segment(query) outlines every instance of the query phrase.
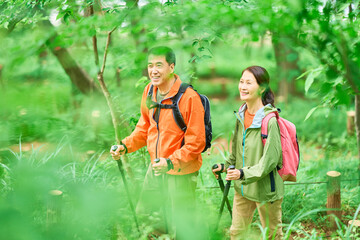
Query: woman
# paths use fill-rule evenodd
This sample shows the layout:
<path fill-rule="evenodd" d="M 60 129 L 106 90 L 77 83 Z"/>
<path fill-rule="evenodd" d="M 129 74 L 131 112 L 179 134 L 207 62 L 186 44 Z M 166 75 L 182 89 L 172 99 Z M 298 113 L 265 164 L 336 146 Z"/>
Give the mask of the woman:
<path fill-rule="evenodd" d="M 235 192 L 233 205 L 232 224 L 230 230 L 231 239 L 245 239 L 245 232 L 251 223 L 255 209 L 257 208 L 263 228 L 267 227 L 269 231 L 268 233 L 270 240 L 275 233 L 275 239 L 282 239 L 281 219 L 282 215 L 281 205 L 284 193 L 284 188 L 283 181 L 277 171 L 277 167 L 282 167 L 282 153 L 279 127 L 276 118 L 270 118 L 268 125 L 268 137 L 264 147 L 261 137 L 261 126 L 262 120 L 268 113 L 278 111 L 274 106 L 274 95 L 269 86 L 269 74 L 263 67 L 257 66 L 252 66 L 245 69 L 242 74 L 239 84 L 240 99 L 246 102 L 240 108 L 238 113 L 235 113 L 236 118 L 236 123 L 235 130 L 232 142 L 232 152 L 225 164 L 218 164 L 218 168 L 212 170 L 217 178 L 216 172 L 223 171 L 227 171 L 226 180 L 234 180 Z M 235 170 L 227 169 L 229 165 L 235 165 Z"/>

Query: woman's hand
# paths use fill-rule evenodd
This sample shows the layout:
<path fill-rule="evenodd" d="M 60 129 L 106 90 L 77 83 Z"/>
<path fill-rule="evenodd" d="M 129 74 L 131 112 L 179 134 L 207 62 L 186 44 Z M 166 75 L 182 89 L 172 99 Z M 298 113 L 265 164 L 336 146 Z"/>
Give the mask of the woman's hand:
<path fill-rule="evenodd" d="M 225 171 L 224 164 L 215 164 L 214 166 L 213 164 L 212 171 L 213 173 L 216 178 L 217 180 L 218 178 L 218 174 L 216 173 L 220 172 L 220 173 Z"/>
<path fill-rule="evenodd" d="M 228 168 L 227 170 L 227 174 L 225 180 L 236 180 L 240 179 L 241 173 L 239 169 L 232 169 Z"/>

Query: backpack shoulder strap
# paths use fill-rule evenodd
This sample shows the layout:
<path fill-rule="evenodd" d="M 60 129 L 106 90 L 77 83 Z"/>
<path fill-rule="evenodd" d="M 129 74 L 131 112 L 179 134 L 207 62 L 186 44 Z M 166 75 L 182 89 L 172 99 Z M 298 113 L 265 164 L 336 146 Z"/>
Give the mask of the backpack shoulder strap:
<path fill-rule="evenodd" d="M 172 99 L 177 101 L 178 102 L 188 87 L 193 87 L 190 84 L 186 83 L 181 83 L 179 90 L 177 93 Z"/>
<path fill-rule="evenodd" d="M 147 95 L 148 99 L 150 96 L 150 101 L 153 93 L 153 85 L 151 84 L 148 92 Z"/>
<path fill-rule="evenodd" d="M 273 112 L 272 112 L 268 114 L 267 114 L 262 121 L 261 128 L 261 136 L 263 144 L 264 145 L 265 145 L 267 137 L 268 137 L 268 126 L 269 120 L 273 117 L 279 118 L 278 117 L 278 113 L 276 112 L 277 113 Z"/>
<path fill-rule="evenodd" d="M 155 107 L 158 107 L 158 104 L 156 102 L 152 101 L 153 89 L 153 85 L 151 84 L 147 94 L 146 105 L 149 108 L 147 109 L 151 109 Z"/>
<path fill-rule="evenodd" d="M 191 87 L 191 85 L 187 83 L 182 83 L 177 93 L 172 99 L 172 100 L 174 107 L 172 108 L 175 121 L 182 131 L 186 131 L 187 127 L 184 121 L 180 111 L 179 106 L 178 104 L 182 96 L 185 92 L 188 87 Z"/>

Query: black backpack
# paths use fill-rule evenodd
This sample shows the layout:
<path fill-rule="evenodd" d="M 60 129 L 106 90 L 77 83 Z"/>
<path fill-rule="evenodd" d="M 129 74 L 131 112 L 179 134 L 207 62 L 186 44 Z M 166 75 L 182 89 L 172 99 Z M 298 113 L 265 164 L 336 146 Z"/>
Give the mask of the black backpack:
<path fill-rule="evenodd" d="M 148 93 L 147 100 L 147 105 L 149 109 L 158 107 L 162 109 L 172 109 L 173 111 L 174 120 L 181 130 L 185 132 L 187 128 L 186 124 L 185 124 L 179 108 L 178 104 L 182 96 L 188 87 L 190 87 L 193 89 L 192 85 L 186 83 L 182 83 L 178 92 L 175 96 L 171 98 L 172 100 L 172 104 L 162 104 L 152 101 L 151 99 L 153 91 L 153 85 L 151 85 Z M 206 144 L 204 150 L 201 152 L 204 152 L 211 147 L 212 133 L 212 129 L 210 111 L 210 103 L 208 98 L 204 95 L 200 94 L 194 89 L 200 97 L 205 111 L 204 118 L 205 130 Z"/>

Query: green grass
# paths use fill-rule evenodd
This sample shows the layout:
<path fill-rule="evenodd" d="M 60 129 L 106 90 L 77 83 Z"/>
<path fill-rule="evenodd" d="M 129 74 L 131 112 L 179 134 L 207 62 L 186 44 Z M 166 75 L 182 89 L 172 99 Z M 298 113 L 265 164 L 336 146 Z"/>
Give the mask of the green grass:
<path fill-rule="evenodd" d="M 348 227 L 346 226 L 348 221 L 353 219 L 359 206 L 360 194 L 360 189 L 358 185 L 358 175 L 356 170 L 358 165 L 358 159 L 353 155 L 349 155 L 349 151 L 335 153 L 329 158 L 325 157 L 325 149 L 320 149 L 311 145 L 301 142 L 301 154 L 307 156 L 302 158 L 300 164 L 298 174 L 298 181 L 299 185 L 285 185 L 285 194 L 282 206 L 283 211 L 284 235 L 285 236 L 286 231 L 292 232 L 292 236 L 302 236 L 301 239 L 320 239 L 328 234 L 324 231 L 329 227 L 326 209 L 327 187 L 325 183 L 316 184 L 316 182 L 327 182 L 327 171 L 339 171 L 341 174 L 341 192 L 342 208 L 344 212 L 343 219 L 343 223 L 339 222 L 339 231 L 345 232 Z M 200 189 L 197 191 L 199 198 L 200 205 L 211 217 L 216 218 L 216 212 L 220 206 L 221 198 L 221 193 L 219 188 L 212 188 L 217 186 L 217 182 L 210 172 L 211 166 L 216 163 L 224 162 L 223 157 L 219 155 L 212 155 L 206 156 L 200 174 L 199 185 Z M 222 230 L 230 226 L 231 222 L 229 216 L 225 208 L 221 222 Z M 259 217 L 256 212 L 253 222 L 253 230 L 259 234 L 261 229 Z M 234 189 L 230 189 L 229 199 L 233 199 Z M 224 156 L 228 156 L 229 152 L 223 151 Z M 340 233 L 333 232 L 334 236 Z M 219 237 L 224 235 L 219 233 Z"/>

